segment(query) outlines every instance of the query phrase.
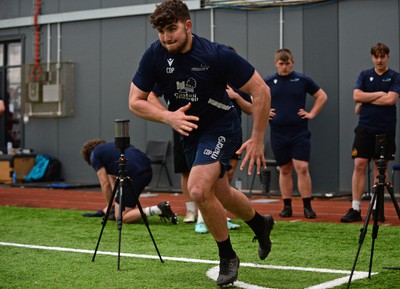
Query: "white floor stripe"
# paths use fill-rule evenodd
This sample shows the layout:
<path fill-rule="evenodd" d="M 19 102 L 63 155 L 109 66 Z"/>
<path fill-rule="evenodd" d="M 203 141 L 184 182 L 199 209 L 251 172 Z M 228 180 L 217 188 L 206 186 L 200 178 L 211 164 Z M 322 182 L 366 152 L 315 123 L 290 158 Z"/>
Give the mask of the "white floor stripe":
<path fill-rule="evenodd" d="M 252 263 L 241 263 L 240 267 L 249 267 L 265 269 L 283 270 L 304 271 L 322 273 L 343 274 L 350 275 L 351 271 L 319 268 L 284 266 L 265 265 Z M 0 242 L 0 246 L 7 246 L 34 249 L 68 252 L 91 254 L 94 254 L 94 250 L 76 249 L 71 248 L 55 247 L 22 244 L 14 243 Z M 344 284 L 348 283 L 349 275 L 320 284 L 306 288 L 307 289 L 326 289 L 335 287 Z M 194 263 L 219 264 L 219 261 L 198 259 L 171 257 L 166 257 L 162 256 L 163 260 Z M 264 287 L 239 281 L 234 282 L 235 287 L 247 289 L 271 289 L 273 288 Z M 122 253 L 121 251 L 120 256 L 136 258 L 153 259 L 159 259 L 158 255 L 148 255 L 140 254 Z M 217 279 L 219 268 L 219 266 L 215 266 L 207 271 L 207 276 L 213 280 Z M 358 271 L 354 271 L 352 281 L 367 278 L 368 276 L 368 272 Z M 97 255 L 106 255 L 117 256 L 118 252 L 111 252 L 97 251 Z M 379 273 L 371 273 L 372 276 Z"/>

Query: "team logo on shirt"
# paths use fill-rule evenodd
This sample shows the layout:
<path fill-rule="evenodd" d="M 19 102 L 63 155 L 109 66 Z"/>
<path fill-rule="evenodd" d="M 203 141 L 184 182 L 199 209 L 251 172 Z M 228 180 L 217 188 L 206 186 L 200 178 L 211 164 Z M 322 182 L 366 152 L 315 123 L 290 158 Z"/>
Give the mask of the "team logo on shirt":
<path fill-rule="evenodd" d="M 290 81 L 292 82 L 296 82 L 300 80 L 297 76 L 296 78 L 291 79 Z"/>
<path fill-rule="evenodd" d="M 370 82 L 371 82 L 375 79 L 372 77 L 369 78 Z"/>
<path fill-rule="evenodd" d="M 274 84 L 275 84 L 279 81 L 276 79 L 273 80 Z"/>
<path fill-rule="evenodd" d="M 194 78 L 190 77 L 187 81 L 177 81 L 176 83 L 176 87 L 177 91 L 174 95 L 176 99 L 182 99 L 187 100 L 191 102 L 197 102 L 198 98 L 195 92 L 195 88 L 197 87 L 197 82 Z"/>
<path fill-rule="evenodd" d="M 194 71 L 207 71 L 209 68 L 209 66 L 204 64 L 201 64 L 200 67 L 192 67 L 191 70 Z"/>
<path fill-rule="evenodd" d="M 391 78 L 389 77 L 382 79 L 382 82 L 390 82 L 391 80 Z"/>
<path fill-rule="evenodd" d="M 170 58 L 168 60 L 167 58 L 168 66 L 166 69 L 166 73 L 171 74 L 174 72 L 175 68 L 173 66 L 172 68 L 173 61 L 174 63 L 174 59 Z"/>

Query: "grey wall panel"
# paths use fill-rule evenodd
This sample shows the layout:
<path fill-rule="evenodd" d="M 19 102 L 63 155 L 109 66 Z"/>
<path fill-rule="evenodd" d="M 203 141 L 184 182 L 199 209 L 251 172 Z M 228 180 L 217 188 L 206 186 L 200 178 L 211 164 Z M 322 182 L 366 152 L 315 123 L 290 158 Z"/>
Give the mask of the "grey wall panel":
<path fill-rule="evenodd" d="M 302 73 L 304 72 L 304 38 L 303 31 L 306 29 L 303 22 L 305 21 L 303 14 L 303 9 L 297 8 L 284 8 L 283 11 L 283 19 L 284 23 L 283 26 L 283 47 L 291 50 L 295 58 L 295 62 L 294 69 Z"/>
<path fill-rule="evenodd" d="M 247 49 L 247 14 L 246 12 L 226 10 L 219 10 L 215 15 L 215 41 L 222 44 L 233 46 L 237 51 L 241 55 L 246 58 L 245 54 Z"/>
<path fill-rule="evenodd" d="M 17 18 L 21 16 L 20 13 L 21 12 L 20 5 L 20 1 L 10 0 L 2 0 L 1 3 L 0 15 L 0 19 L 15 18 Z"/>
<path fill-rule="evenodd" d="M 275 52 L 279 47 L 279 9 L 271 9 L 273 10 L 261 11 L 254 11 L 248 12 L 247 37 L 247 60 L 253 65 L 263 78 L 275 71 L 273 64 L 273 56 Z M 253 118 L 245 116 L 242 123 L 244 139 L 248 139 L 251 135 Z M 247 176 L 247 170 L 239 173 L 238 169 L 236 175 L 240 175 L 242 179 L 244 187 L 250 187 L 252 179 L 252 176 Z M 259 179 L 257 176 L 254 185 L 254 189 L 260 189 L 260 184 Z M 266 144 L 269 148 L 269 129 L 268 127 L 265 135 L 266 139 Z M 277 178 L 273 177 L 272 179 L 275 184 L 277 182 Z M 277 190 L 277 185 L 273 185 L 272 188 Z M 272 154 L 268 157 L 273 158 Z"/>
<path fill-rule="evenodd" d="M 193 23 L 193 32 L 198 35 L 205 38 L 210 39 L 211 35 L 211 14 L 210 10 L 200 10 L 192 13 L 191 14 L 191 19 Z"/>
<path fill-rule="evenodd" d="M 295 69 L 312 77 L 328 93 L 329 101 L 320 116 L 309 122 L 312 133 L 312 150 L 311 171 L 315 192 L 335 191 L 340 192 L 350 192 L 353 164 L 350 154 L 357 118 L 354 114 L 354 105 L 352 93 L 356 77 L 361 70 L 372 67 L 369 52 L 371 45 L 378 41 L 387 43 L 391 48 L 390 66 L 399 71 L 399 0 L 348 0 L 319 5 L 288 8 L 283 9 L 283 45 L 293 51 L 295 58 Z M 144 51 L 157 37 L 157 33 L 149 23 L 148 14 L 129 17 L 65 23 L 61 23 L 61 61 L 75 61 L 75 114 L 72 118 L 56 119 L 43 119 L 31 118 L 24 131 L 25 144 L 39 152 L 48 153 L 59 157 L 63 165 L 65 178 L 69 181 L 96 182 L 96 176 L 81 158 L 79 153 L 83 142 L 90 138 L 100 137 L 113 141 L 115 118 L 130 118 L 131 143 L 144 151 L 147 139 L 172 139 L 172 130 L 167 126 L 142 120 L 129 112 L 127 103 L 130 82 Z M 261 11 L 235 11 L 215 9 L 215 41 L 232 45 L 258 70 L 263 77 L 275 72 L 272 56 L 279 47 L 280 27 L 280 9 Z M 136 1 L 118 0 L 113 2 L 102 0 L 77 1 L 60 0 L 43 2 L 42 13 L 57 13 L 140 4 L 155 3 L 159 0 L 140 0 Z M 2 0 L 0 18 L 33 16 L 33 2 L 29 0 Z M 207 38 L 211 38 L 211 10 L 205 9 L 191 12 L 194 33 Z M 25 35 L 25 63 L 32 63 L 34 52 L 32 26 L 16 29 L 0 29 L 0 39 L 12 35 Z M 57 25 L 51 24 L 51 60 L 55 61 L 57 53 Z M 47 25 L 42 25 L 41 61 L 47 61 Z M 243 116 L 244 137 L 249 138 L 252 127 L 252 117 Z M 249 186 L 251 179 L 243 172 L 237 171 L 237 175 L 243 176 L 244 187 Z M 179 188 L 179 175 L 173 175 L 175 188 Z M 170 170 L 173 171 L 172 153 L 169 160 Z M 398 149 L 395 160 L 400 161 Z M 267 141 L 270 134 L 267 129 Z"/>
<path fill-rule="evenodd" d="M 63 132 L 70 132 L 67 134 L 60 135 L 61 149 L 61 158 L 64 168 L 70 168 L 63 172 L 67 180 L 71 179 L 80 181 L 94 179 L 91 169 L 83 161 L 80 155 L 80 150 L 84 142 L 89 139 L 103 137 L 103 129 L 101 125 L 102 110 L 101 97 L 101 59 L 100 55 L 101 47 L 101 33 L 99 21 L 87 21 L 83 23 L 75 22 L 62 24 L 62 61 L 70 60 L 76 63 L 75 74 L 75 115 L 66 121 Z"/>
<path fill-rule="evenodd" d="M 114 140 L 114 119 L 131 119 L 132 115 L 129 110 L 128 100 L 130 85 L 135 68 L 138 62 L 137 56 L 144 49 L 145 37 L 142 24 L 143 24 L 142 17 L 137 17 L 133 18 L 127 18 L 103 20 L 101 23 L 101 83 L 101 122 L 102 130 L 106 139 L 110 140 Z"/>
<path fill-rule="evenodd" d="M 60 11 L 65 12 L 77 11 L 81 11 L 101 8 L 101 0 L 86 0 L 84 1 L 59 1 L 60 5 Z"/>
<path fill-rule="evenodd" d="M 248 47 L 247 58 L 250 63 L 256 68 L 263 78 L 270 74 L 274 73 L 275 69 L 273 65 L 273 56 L 275 52 L 279 47 L 279 9 L 271 9 L 273 10 L 263 11 L 249 12 L 247 34 Z"/>
<path fill-rule="evenodd" d="M 58 13 L 59 11 L 59 1 L 41 1 L 41 14 L 47 14 Z M 30 1 L 31 3 L 31 14 L 33 14 L 34 8 L 34 1 Z"/>
<path fill-rule="evenodd" d="M 338 93 L 338 45 L 337 47 L 338 35 L 337 10 L 336 5 L 327 4 L 311 8 L 304 9 L 304 23 L 303 46 L 304 56 L 303 60 L 304 64 L 304 73 L 312 78 L 328 94 L 328 100 L 320 114 L 314 119 L 309 121 L 309 127 L 312 134 L 311 144 L 312 144 L 310 167 L 310 172 L 313 182 L 313 191 L 323 193 L 336 192 L 338 188 L 339 170 L 338 160 L 339 156 L 338 146 L 339 142 L 338 111 L 339 102 Z M 307 106 L 309 110 L 315 101 L 309 95 Z"/>
<path fill-rule="evenodd" d="M 100 0 L 101 6 L 101 8 L 117 7 L 134 5 L 149 4 L 154 3 L 158 3 L 161 1 L 149 0 L 134 0 L 136 1 L 128 0 L 115 0 L 111 1 L 107 0 Z"/>
<path fill-rule="evenodd" d="M 34 6 L 33 1 L 27 0 L 18 0 L 20 1 L 16 1 L 17 3 L 15 4 L 19 5 L 20 12 L 19 17 L 24 16 L 28 16 L 33 15 L 34 11 Z M 11 2 L 15 2 L 14 1 L 12 0 L 6 0 Z"/>

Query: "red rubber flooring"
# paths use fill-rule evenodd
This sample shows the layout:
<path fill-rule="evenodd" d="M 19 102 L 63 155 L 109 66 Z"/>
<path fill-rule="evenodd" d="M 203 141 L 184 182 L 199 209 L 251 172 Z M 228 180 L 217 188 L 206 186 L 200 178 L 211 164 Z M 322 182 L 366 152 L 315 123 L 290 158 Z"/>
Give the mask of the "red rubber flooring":
<path fill-rule="evenodd" d="M 0 206 L 15 206 L 45 208 L 78 209 L 79 210 L 96 211 L 105 207 L 106 203 L 99 189 L 75 189 L 71 190 L 40 188 L 20 188 L 4 186 L 0 188 Z M 280 218 L 279 213 L 283 206 L 282 202 L 279 197 L 266 197 L 253 195 L 250 199 L 255 209 L 261 214 L 267 213 L 273 215 L 276 220 L 314 222 L 328 222 L 335 223 L 339 222 L 341 217 L 347 212 L 351 205 L 350 199 L 319 199 L 317 198 L 312 201 L 313 210 L 317 213 L 317 218 L 312 220 L 304 218 L 301 198 L 293 198 L 293 216 L 290 218 Z M 185 203 L 182 194 L 172 193 L 149 193 L 144 192 L 139 199 L 143 208 L 148 206 L 155 205 L 162 201 L 169 201 L 174 212 L 181 216 L 185 214 Z M 400 222 L 393 203 L 389 198 L 385 203 L 385 209 L 384 209 L 386 220 L 382 225 L 390 225 L 399 226 Z M 364 219 L 369 206 L 369 200 L 364 200 L 361 207 Z M 235 216 L 227 214 L 230 217 L 235 218 Z"/>

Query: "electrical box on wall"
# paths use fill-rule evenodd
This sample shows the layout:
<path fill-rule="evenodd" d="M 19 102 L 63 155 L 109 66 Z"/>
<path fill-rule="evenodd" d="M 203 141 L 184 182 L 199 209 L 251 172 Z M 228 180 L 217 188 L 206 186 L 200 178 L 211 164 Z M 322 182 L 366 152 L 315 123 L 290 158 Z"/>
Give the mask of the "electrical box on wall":
<path fill-rule="evenodd" d="M 39 102 L 41 99 L 41 88 L 42 88 L 39 82 L 30 82 L 28 83 L 27 92 L 27 97 L 30 103 L 31 102 Z"/>
<path fill-rule="evenodd" d="M 71 117 L 74 113 L 74 86 L 75 64 L 71 62 L 62 62 L 60 63 L 44 63 L 40 64 L 41 72 L 39 76 L 32 77 L 30 74 L 34 65 L 34 64 L 25 65 L 23 69 L 23 78 L 22 93 L 24 105 L 24 115 L 30 117 Z"/>
<path fill-rule="evenodd" d="M 62 92 L 62 86 L 59 84 L 46 84 L 44 85 L 43 86 L 43 91 L 42 98 L 43 102 L 61 102 L 62 100 L 61 94 Z"/>

